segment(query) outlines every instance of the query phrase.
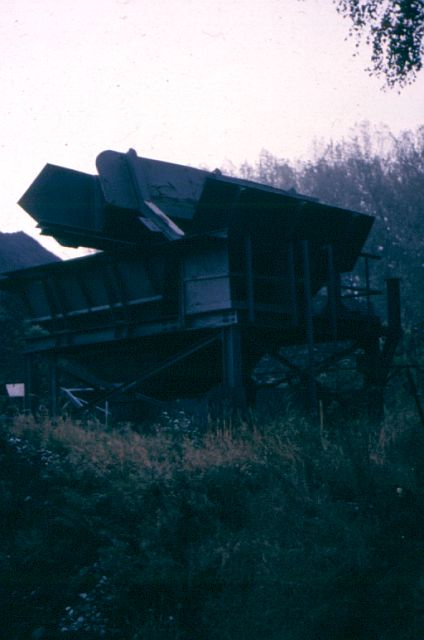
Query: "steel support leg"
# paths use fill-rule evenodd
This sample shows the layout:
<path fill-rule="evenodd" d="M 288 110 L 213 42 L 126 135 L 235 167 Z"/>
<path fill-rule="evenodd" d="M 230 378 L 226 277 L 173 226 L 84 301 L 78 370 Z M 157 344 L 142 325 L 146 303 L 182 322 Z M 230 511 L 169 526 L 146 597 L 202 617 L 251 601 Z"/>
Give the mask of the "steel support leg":
<path fill-rule="evenodd" d="M 25 413 L 31 413 L 33 409 L 32 404 L 32 397 L 33 375 L 33 355 L 29 353 L 25 355 L 25 382 L 24 409 Z"/>
<path fill-rule="evenodd" d="M 336 342 L 337 338 L 337 324 L 339 301 L 337 294 L 337 289 L 336 276 L 334 262 L 334 254 L 332 245 L 328 245 L 327 250 L 327 260 L 328 274 L 327 289 L 331 336 L 333 341 Z"/>
<path fill-rule="evenodd" d="M 49 369 L 49 409 L 50 415 L 53 419 L 57 417 L 58 407 L 58 381 L 57 364 L 57 360 L 54 355 L 49 357 L 49 363 L 48 361 Z"/>
<path fill-rule="evenodd" d="M 252 239 L 250 235 L 245 236 L 245 251 L 246 273 L 247 304 L 248 312 L 248 323 L 254 323 L 255 319 L 255 304 L 254 289 L 253 266 Z"/>
<path fill-rule="evenodd" d="M 384 394 L 382 381 L 381 360 L 381 351 L 378 337 L 369 339 L 365 347 L 364 386 L 365 390 L 366 406 L 368 417 L 374 421 L 380 421 L 384 415 Z"/>
<path fill-rule="evenodd" d="M 294 244 L 290 243 L 288 246 L 287 255 L 287 266 L 289 281 L 290 303 L 292 326 L 297 327 L 299 318 L 298 317 L 297 283 L 296 275 L 295 262 L 295 255 Z"/>
<path fill-rule="evenodd" d="M 400 336 L 402 331 L 401 320 L 400 281 L 400 278 L 386 278 L 387 296 L 387 314 L 388 326 L 392 334 Z"/>
<path fill-rule="evenodd" d="M 224 392 L 230 403 L 236 408 L 241 408 L 245 406 L 246 400 L 245 391 L 243 381 L 243 368 L 241 342 L 240 327 L 236 325 L 232 325 L 222 329 L 222 351 L 223 373 L 223 382 Z"/>
<path fill-rule="evenodd" d="M 308 379 L 309 393 L 311 409 L 314 415 L 318 415 L 317 387 L 315 377 L 315 369 L 314 338 L 313 315 L 312 300 L 311 279 L 309 253 L 309 242 L 306 240 L 302 242 L 302 259 L 303 269 L 304 291 L 305 317 L 308 357 Z"/>

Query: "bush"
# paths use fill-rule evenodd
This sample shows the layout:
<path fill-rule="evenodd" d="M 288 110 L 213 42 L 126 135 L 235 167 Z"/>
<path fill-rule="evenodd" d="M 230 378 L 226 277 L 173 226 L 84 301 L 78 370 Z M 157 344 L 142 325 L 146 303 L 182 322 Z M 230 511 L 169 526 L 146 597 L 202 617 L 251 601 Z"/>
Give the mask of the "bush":
<path fill-rule="evenodd" d="M 380 638 L 386 640 L 419 638 L 422 624 L 424 510 L 423 497 L 423 437 L 412 417 L 388 418 L 379 430 L 357 422 L 323 430 L 297 415 L 259 423 L 253 415 L 248 424 L 219 425 L 192 438 L 187 423 L 174 432 L 158 423 L 146 436 L 127 427 L 105 430 L 94 424 L 42 421 L 22 416 L 4 428 L 1 441 L 0 504 L 2 519 L 0 570 L 2 590 L 0 613 L 6 638 L 77 638 L 180 639 L 230 639 Z"/>

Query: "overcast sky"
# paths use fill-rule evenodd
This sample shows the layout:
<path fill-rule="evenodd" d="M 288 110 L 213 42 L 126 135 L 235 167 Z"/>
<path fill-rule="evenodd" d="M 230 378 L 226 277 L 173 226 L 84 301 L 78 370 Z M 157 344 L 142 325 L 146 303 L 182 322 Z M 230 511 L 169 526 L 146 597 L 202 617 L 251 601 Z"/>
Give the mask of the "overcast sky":
<path fill-rule="evenodd" d="M 287 159 L 306 158 L 311 154 L 313 139 L 338 140 L 360 121 L 387 125 L 395 132 L 423 125 L 424 75 L 400 93 L 381 90 L 382 80 L 371 77 L 364 71 L 370 54 L 365 45 L 354 58 L 355 42 L 346 39 L 349 24 L 338 15 L 330 0 L 0 0 L 0 205 L 0 231 L 24 230 L 35 235 L 35 223 L 15 203 L 47 162 L 94 173 L 96 155 L 106 148 L 124 151 L 133 146 L 139 155 L 214 169 L 229 161 L 239 166 L 245 159 L 254 163 L 262 148 Z"/>

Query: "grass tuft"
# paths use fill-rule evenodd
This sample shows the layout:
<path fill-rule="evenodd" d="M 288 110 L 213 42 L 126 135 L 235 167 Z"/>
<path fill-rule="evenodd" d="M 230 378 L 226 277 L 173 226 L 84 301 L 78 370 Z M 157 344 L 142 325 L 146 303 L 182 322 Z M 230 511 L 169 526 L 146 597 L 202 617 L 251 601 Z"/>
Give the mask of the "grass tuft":
<path fill-rule="evenodd" d="M 403 640 L 419 637 L 422 622 L 424 518 L 424 438 L 412 413 L 387 417 L 379 428 L 357 421 L 317 425 L 293 412 L 274 420 L 252 414 L 247 420 L 228 420 L 209 424 L 207 430 L 184 416 L 165 416 L 144 431 L 127 425 L 106 429 L 95 422 L 17 416 L 1 433 L 0 510 L 8 526 L 0 535 L 0 584 L 5 585 L 0 611 L 10 637 L 23 640 L 42 627 L 49 638 L 102 638 L 206 640 L 238 639 L 377 638 Z"/>

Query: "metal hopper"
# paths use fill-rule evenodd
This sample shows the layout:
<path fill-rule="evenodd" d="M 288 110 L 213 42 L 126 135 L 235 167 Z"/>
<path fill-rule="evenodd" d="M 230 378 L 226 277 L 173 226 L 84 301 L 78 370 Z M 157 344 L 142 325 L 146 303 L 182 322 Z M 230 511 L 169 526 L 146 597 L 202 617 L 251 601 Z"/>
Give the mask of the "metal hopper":
<path fill-rule="evenodd" d="M 70 261 L 9 273 L 1 285 L 20 294 L 26 303 L 30 320 L 44 330 L 41 335 L 28 341 L 27 354 L 45 354 L 55 366 L 52 380 L 57 380 L 57 362 L 67 362 L 67 371 L 85 371 L 86 380 L 101 380 L 96 399 L 129 394 L 141 403 L 162 401 L 181 396 L 197 396 L 217 389 L 241 403 L 254 396 L 255 366 L 266 354 L 285 362 L 284 349 L 304 345 L 307 355 L 304 365 L 288 365 L 308 386 L 311 405 L 317 407 L 320 385 L 317 377 L 325 362 L 317 361 L 316 345 L 332 343 L 332 362 L 340 350 L 363 354 L 365 384 L 380 385 L 400 333 L 398 284 L 389 284 L 389 323 L 385 326 L 373 311 L 369 269 L 371 255 L 361 253 L 373 223 L 373 217 L 324 204 L 313 198 L 220 174 L 140 157 L 132 150 L 125 154 L 107 150 L 97 157 L 97 176 L 47 164 L 18 203 L 37 221 L 42 231 L 68 246 L 82 246 L 101 250 L 96 254 Z M 365 283 L 355 286 L 343 284 L 343 274 L 352 272 L 360 258 L 365 260 Z M 352 310 L 346 298 L 365 302 Z M 57 383 L 52 384 L 52 398 L 57 396 Z"/>

